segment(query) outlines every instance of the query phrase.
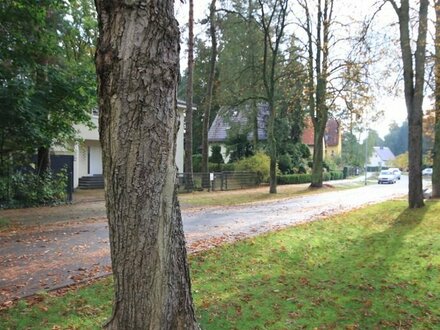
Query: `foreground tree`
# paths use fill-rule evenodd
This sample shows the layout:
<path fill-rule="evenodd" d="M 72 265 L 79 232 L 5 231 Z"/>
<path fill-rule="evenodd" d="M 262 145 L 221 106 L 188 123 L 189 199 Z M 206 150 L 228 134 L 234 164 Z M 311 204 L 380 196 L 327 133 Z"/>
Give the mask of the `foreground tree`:
<path fill-rule="evenodd" d="M 408 139 L 409 167 L 409 192 L 408 196 L 409 208 L 419 208 L 424 206 L 423 195 L 422 177 L 421 173 L 422 167 L 422 128 L 423 112 L 422 108 L 424 95 L 426 48 L 426 44 L 428 13 L 429 0 L 420 0 L 418 15 L 418 31 L 414 56 L 411 48 L 410 17 L 410 11 L 409 0 L 400 0 L 400 7 L 395 0 L 386 0 L 391 3 L 398 17 L 399 22 L 400 40 L 400 46 L 402 54 L 405 100 L 407 109 L 409 134 Z"/>
<path fill-rule="evenodd" d="M 179 35 L 177 23 L 173 15 L 173 0 L 118 1 L 96 0 L 99 26 L 99 39 L 96 57 L 100 115 L 100 137 L 103 149 L 104 174 L 106 185 L 105 193 L 110 234 L 110 240 L 115 296 L 112 316 L 106 325 L 107 329 L 197 329 L 192 302 L 185 244 L 179 205 L 177 199 L 175 185 L 176 174 L 175 157 L 177 125 L 176 92 L 179 58 Z"/>
<path fill-rule="evenodd" d="M 436 0 L 435 3 L 436 20 L 435 37 L 435 104 L 435 132 L 434 139 L 433 162 L 432 189 L 432 197 L 436 198 L 440 197 L 440 0 Z"/>

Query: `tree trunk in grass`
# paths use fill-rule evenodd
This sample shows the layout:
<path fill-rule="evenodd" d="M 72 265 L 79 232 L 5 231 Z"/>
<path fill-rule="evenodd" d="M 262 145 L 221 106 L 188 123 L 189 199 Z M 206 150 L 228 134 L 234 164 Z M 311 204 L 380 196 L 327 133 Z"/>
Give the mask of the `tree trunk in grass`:
<path fill-rule="evenodd" d="M 424 206 L 423 195 L 422 174 L 422 125 L 423 113 L 422 109 L 424 93 L 424 79 L 426 54 L 427 14 L 429 4 L 429 0 L 420 0 L 418 19 L 418 33 L 416 43 L 416 48 L 414 55 L 411 48 L 410 19 L 409 0 L 400 0 L 400 8 L 394 0 L 389 0 L 393 7 L 399 19 L 400 43 L 402 56 L 404 85 L 404 91 L 408 117 L 409 134 L 408 139 L 409 166 L 409 191 L 408 198 L 409 208 L 419 208 Z"/>
<path fill-rule="evenodd" d="M 96 60 L 99 86 L 100 136 L 103 152 L 106 203 L 109 222 L 110 241 L 115 293 L 112 316 L 104 328 L 111 329 L 197 329 L 192 301 L 189 273 L 180 210 L 176 195 L 176 176 L 175 155 L 178 118 L 176 103 L 176 88 L 179 71 L 179 33 L 177 23 L 174 17 L 172 0 L 132 0 L 118 1 L 96 0 L 99 26 L 99 38 Z"/>

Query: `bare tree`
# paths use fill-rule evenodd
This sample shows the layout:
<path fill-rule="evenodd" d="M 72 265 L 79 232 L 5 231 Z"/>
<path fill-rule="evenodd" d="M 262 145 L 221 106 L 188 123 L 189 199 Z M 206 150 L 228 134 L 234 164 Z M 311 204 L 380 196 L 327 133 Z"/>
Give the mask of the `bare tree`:
<path fill-rule="evenodd" d="M 275 129 L 276 109 L 275 105 L 277 78 L 277 68 L 279 64 L 280 47 L 282 44 L 288 11 L 288 0 L 277 0 L 270 2 L 266 2 L 262 0 L 258 0 L 261 19 L 260 23 L 262 28 L 264 37 L 262 75 L 264 90 L 264 99 L 268 102 L 269 114 L 267 126 L 267 138 L 270 161 L 270 193 L 277 193 L 276 171 L 277 167 L 277 155 Z"/>
<path fill-rule="evenodd" d="M 435 136 L 434 140 L 433 161 L 432 189 L 432 197 L 440 198 L 440 0 L 435 0 L 435 7 L 436 18 L 435 29 L 435 87 Z"/>
<path fill-rule="evenodd" d="M 399 23 L 400 41 L 400 45 L 402 56 L 404 83 L 404 91 L 408 117 L 409 135 L 408 143 L 409 163 L 409 192 L 408 196 L 409 208 L 419 208 L 424 206 L 421 170 L 422 164 L 422 129 L 423 113 L 422 109 L 424 94 L 426 47 L 427 25 L 429 0 L 420 0 L 418 15 L 418 32 L 414 56 L 411 48 L 410 21 L 410 11 L 409 0 L 401 0 L 399 6 L 395 0 L 385 0 L 391 3 L 398 17 Z"/>
<path fill-rule="evenodd" d="M 304 10 L 306 18 L 306 22 L 302 26 L 306 33 L 307 37 L 307 44 L 308 56 L 307 60 L 308 76 L 308 82 L 307 89 L 309 113 L 314 129 L 313 163 L 311 185 L 313 187 L 322 187 L 323 179 L 323 164 L 324 142 L 324 136 L 329 113 L 329 107 L 327 103 L 327 90 L 329 71 L 329 50 L 330 28 L 332 20 L 333 10 L 333 0 L 325 0 L 323 5 L 322 0 L 318 0 L 317 9 L 316 31 L 312 31 L 312 19 L 311 14 L 307 0 L 301 0 L 300 4 Z"/>
<path fill-rule="evenodd" d="M 192 155 L 193 133 L 192 125 L 193 117 L 192 113 L 193 107 L 193 78 L 194 56 L 194 11 L 193 9 L 194 5 L 193 0 L 189 0 L 189 19 L 188 23 L 189 27 L 188 40 L 188 68 L 186 92 L 186 109 L 185 118 L 184 153 L 184 169 L 185 187 L 187 191 L 192 191 L 193 187 L 193 172 Z"/>
<path fill-rule="evenodd" d="M 96 61 L 99 84 L 100 136 L 103 152 L 105 190 L 115 293 L 112 316 L 105 327 L 109 329 L 197 329 L 192 300 L 190 282 L 180 210 L 175 187 L 176 174 L 175 157 L 177 127 L 176 89 L 179 72 L 179 30 L 175 19 L 172 0 L 107 1 L 96 0 L 99 26 L 99 38 Z"/>

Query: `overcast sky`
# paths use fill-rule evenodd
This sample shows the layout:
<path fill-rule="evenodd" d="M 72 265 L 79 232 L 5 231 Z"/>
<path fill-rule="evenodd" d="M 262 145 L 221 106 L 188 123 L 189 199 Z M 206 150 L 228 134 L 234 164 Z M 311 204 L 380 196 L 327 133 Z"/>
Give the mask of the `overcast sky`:
<path fill-rule="evenodd" d="M 379 91 L 377 93 L 377 101 L 374 106 L 378 110 L 382 110 L 384 114 L 378 121 L 370 124 L 370 128 L 377 130 L 382 137 L 388 133 L 389 125 L 394 121 L 400 124 L 406 119 L 406 109 L 402 92 L 395 98 Z M 335 0 L 335 11 L 339 21 L 359 20 L 366 15 L 371 15 L 374 11 L 372 7 L 378 1 L 374 0 Z M 393 53 L 389 55 L 390 61 L 400 61 L 400 50 L 391 44 L 391 39 L 397 39 L 398 26 L 393 24 L 397 22 L 396 15 L 388 3 L 376 17 L 374 22 L 375 30 L 382 34 L 389 35 L 389 41 L 382 41 L 385 43 L 389 42 Z M 181 3 L 181 1 L 175 1 L 175 7 L 176 16 L 182 28 L 187 24 L 188 14 L 188 1 Z M 197 0 L 194 7 L 195 19 L 196 22 L 204 18 L 208 15 L 209 0 Z M 384 81 L 390 79 L 385 84 L 391 84 L 396 81 L 399 74 L 391 69 L 388 76 L 384 76 Z M 186 66 L 186 46 L 182 43 L 181 60 L 181 65 L 182 71 Z M 196 23 L 195 30 L 196 35 L 203 36 L 205 27 Z M 424 108 L 429 108 L 431 101 L 425 97 Z M 184 40 L 187 38 L 187 30 L 184 30 L 181 39 Z M 396 84 L 402 88 L 403 82 Z M 294 29 L 293 23 L 289 29 Z M 392 65 L 392 63 L 384 64 L 385 65 Z M 295 12 L 301 13 L 299 10 Z"/>

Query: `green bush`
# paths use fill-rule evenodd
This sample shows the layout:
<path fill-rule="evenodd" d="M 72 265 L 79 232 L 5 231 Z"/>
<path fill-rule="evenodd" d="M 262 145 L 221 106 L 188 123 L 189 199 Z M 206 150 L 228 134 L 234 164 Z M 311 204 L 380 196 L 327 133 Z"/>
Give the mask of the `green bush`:
<path fill-rule="evenodd" d="M 261 152 L 257 152 L 254 156 L 242 159 L 235 163 L 235 171 L 242 171 L 253 172 L 257 173 L 261 182 L 267 182 L 269 178 L 270 168 L 270 158 L 265 153 Z"/>
<path fill-rule="evenodd" d="M 17 173 L 9 177 L 4 177 L 0 178 L 0 208 L 28 207 L 42 205 L 50 205 L 62 203 L 66 201 L 67 176 L 65 170 L 57 174 L 54 174 L 50 172 L 43 176 L 32 173 Z"/>
<path fill-rule="evenodd" d="M 330 172 L 331 180 L 339 180 L 344 179 L 344 175 L 343 171 L 332 171 Z"/>
<path fill-rule="evenodd" d="M 281 175 L 277 176 L 277 180 L 278 184 L 282 185 L 283 184 L 293 184 L 310 183 L 311 181 L 311 174 L 290 174 L 288 175 Z M 323 181 L 338 180 L 343 179 L 343 172 L 337 171 L 333 171 L 335 172 L 327 172 L 323 173 Z"/>
<path fill-rule="evenodd" d="M 223 164 L 224 162 L 223 155 L 222 157 L 221 150 L 221 146 L 219 145 L 213 145 L 211 148 L 211 155 L 209 158 L 209 162 L 212 163 L 219 164 Z"/>
<path fill-rule="evenodd" d="M 279 156 L 278 161 L 278 167 L 280 171 L 284 174 L 286 174 L 291 173 L 293 164 L 292 165 L 292 160 L 290 156 L 288 154 L 284 154 L 284 155 Z"/>
<path fill-rule="evenodd" d="M 310 183 L 311 181 L 311 174 L 290 174 L 286 175 L 281 175 L 277 176 L 277 183 L 281 185 L 286 184 L 293 184 Z"/>

